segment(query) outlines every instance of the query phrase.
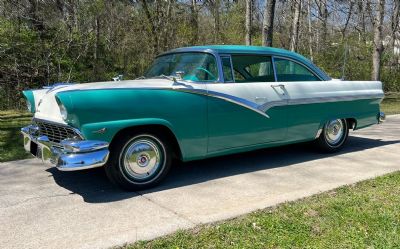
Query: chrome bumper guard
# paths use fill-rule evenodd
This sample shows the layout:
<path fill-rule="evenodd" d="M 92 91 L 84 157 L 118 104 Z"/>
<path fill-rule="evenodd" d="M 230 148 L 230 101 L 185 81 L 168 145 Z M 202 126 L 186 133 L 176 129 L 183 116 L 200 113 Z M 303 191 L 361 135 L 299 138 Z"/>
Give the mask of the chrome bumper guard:
<path fill-rule="evenodd" d="M 378 117 L 378 123 L 382 123 L 386 120 L 386 116 L 384 112 L 379 112 L 378 115 L 377 119 Z"/>
<path fill-rule="evenodd" d="M 59 144 L 52 143 L 47 136 L 42 136 L 38 135 L 39 127 L 34 125 L 30 125 L 22 128 L 21 131 L 24 137 L 24 149 L 40 159 L 47 165 L 55 166 L 62 171 L 72 171 L 93 168 L 103 166 L 107 161 L 109 155 L 108 144 L 107 142 L 91 140 L 64 140 Z"/>

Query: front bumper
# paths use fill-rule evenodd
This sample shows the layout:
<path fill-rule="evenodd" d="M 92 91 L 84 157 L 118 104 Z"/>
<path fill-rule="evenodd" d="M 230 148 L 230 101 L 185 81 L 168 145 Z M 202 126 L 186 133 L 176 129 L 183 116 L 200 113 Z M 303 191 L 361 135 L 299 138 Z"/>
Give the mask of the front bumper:
<path fill-rule="evenodd" d="M 30 125 L 22 128 L 21 131 L 24 137 L 24 149 L 36 157 L 41 159 L 45 164 L 55 166 L 62 171 L 72 171 L 93 168 L 103 166 L 107 161 L 109 155 L 108 144 L 107 142 L 91 140 L 64 140 L 59 144 L 52 143 L 47 136 L 40 136 L 38 126 L 34 125 Z"/>

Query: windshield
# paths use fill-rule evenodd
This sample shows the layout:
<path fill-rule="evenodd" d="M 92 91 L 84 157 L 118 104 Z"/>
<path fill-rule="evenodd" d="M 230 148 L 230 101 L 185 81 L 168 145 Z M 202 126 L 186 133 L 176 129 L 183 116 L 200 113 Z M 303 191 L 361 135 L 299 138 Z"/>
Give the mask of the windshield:
<path fill-rule="evenodd" d="M 177 53 L 173 54 L 169 54 L 157 57 L 152 65 L 145 75 L 146 79 L 147 78 L 162 76 L 176 76 L 180 77 L 184 80 L 192 81 L 197 82 L 212 82 L 217 81 L 218 77 L 218 72 L 215 58 L 211 54 L 203 53 Z"/>

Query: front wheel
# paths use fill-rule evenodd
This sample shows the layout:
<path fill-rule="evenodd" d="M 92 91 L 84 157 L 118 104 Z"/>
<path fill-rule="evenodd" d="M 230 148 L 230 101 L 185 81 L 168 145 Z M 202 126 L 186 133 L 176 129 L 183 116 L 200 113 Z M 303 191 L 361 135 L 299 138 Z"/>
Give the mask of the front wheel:
<path fill-rule="evenodd" d="M 344 144 L 347 139 L 349 131 L 347 121 L 344 119 L 335 119 L 327 122 L 324 126 L 322 132 L 316 141 L 316 145 L 321 151 L 330 153 L 338 151 L 342 148 Z"/>
<path fill-rule="evenodd" d="M 107 175 L 111 181 L 124 189 L 131 191 L 143 189 L 151 187 L 160 182 L 167 174 L 171 166 L 171 157 L 172 153 L 171 148 L 167 140 L 160 135 L 144 133 L 133 133 L 115 141 L 110 148 L 110 157 L 105 169 Z"/>

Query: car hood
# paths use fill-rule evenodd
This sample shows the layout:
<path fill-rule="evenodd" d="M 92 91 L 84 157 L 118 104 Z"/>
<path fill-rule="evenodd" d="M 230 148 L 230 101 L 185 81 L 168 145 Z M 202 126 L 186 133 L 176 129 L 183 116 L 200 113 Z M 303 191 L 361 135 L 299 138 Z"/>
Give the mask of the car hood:
<path fill-rule="evenodd" d="M 71 91 L 99 90 L 102 89 L 141 89 L 146 88 L 150 89 L 159 88 L 171 88 L 174 82 L 172 80 L 164 79 L 145 79 L 141 80 L 135 80 L 115 81 L 101 82 L 78 84 L 60 85 L 46 89 L 32 90 L 35 97 L 35 101 L 36 111 L 33 118 L 35 118 L 63 124 L 67 124 L 62 118 L 55 96 L 57 93 Z"/>

